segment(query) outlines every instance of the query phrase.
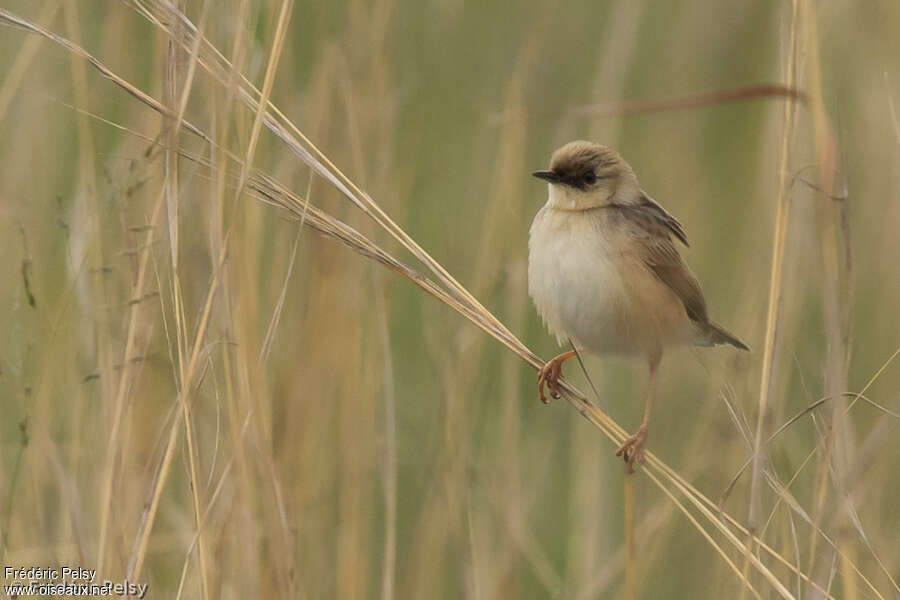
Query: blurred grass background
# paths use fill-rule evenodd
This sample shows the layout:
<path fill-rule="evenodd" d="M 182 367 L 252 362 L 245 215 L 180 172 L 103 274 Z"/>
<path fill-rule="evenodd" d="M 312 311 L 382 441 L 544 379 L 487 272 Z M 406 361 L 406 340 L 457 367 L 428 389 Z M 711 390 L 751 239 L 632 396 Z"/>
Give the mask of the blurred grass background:
<path fill-rule="evenodd" d="M 186 159 L 178 165 L 177 217 L 165 195 L 164 120 L 59 46 L 11 27 L 0 28 L 0 275 L 0 527 L 3 565 L 79 564 L 113 580 L 128 573 L 170 429 L 179 412 L 179 349 L 190 348 L 214 273 L 221 276 L 191 393 L 192 452 L 181 426 L 171 475 L 162 489 L 141 575 L 153 597 L 454 598 L 732 598 L 743 586 L 702 536 L 641 473 L 629 480 L 635 538 L 627 553 L 623 472 L 612 445 L 566 404 L 539 405 L 534 371 L 451 310 L 345 248 L 299 227 L 276 209 L 217 186 L 216 174 Z M 864 395 L 897 412 L 900 365 L 888 363 L 899 344 L 900 135 L 894 103 L 900 96 L 900 4 L 829 2 L 794 12 L 787 2 L 572 3 L 375 0 L 294 4 L 271 95 L 272 102 L 507 326 L 546 359 L 558 352 L 526 297 L 527 232 L 547 189 L 529 177 L 564 142 L 582 137 L 616 147 L 636 170 L 646 191 L 682 221 L 692 242 L 685 255 L 703 285 L 711 314 L 754 348 L 746 357 L 725 349 L 672 352 L 664 359 L 649 448 L 715 501 L 751 453 L 727 406 L 756 428 L 779 171 L 787 168 L 789 215 L 780 319 L 765 434 L 833 390 L 860 392 L 886 362 Z M 790 426 L 769 447 L 772 468 L 789 488 L 812 521 L 834 540 L 840 555 L 767 488 L 761 499 L 764 517 L 775 515 L 762 537 L 838 598 L 900 597 L 900 520 L 897 419 L 853 398 L 832 400 Z M 2 8 L 74 41 L 153 98 L 165 98 L 168 38 L 128 3 L 3 0 Z M 837 144 L 833 200 L 824 197 L 811 111 L 800 105 L 785 166 L 779 160 L 785 102 L 773 99 L 618 117 L 593 117 L 587 105 L 672 97 L 787 79 L 791 26 L 799 18 L 796 85 L 806 90 L 815 74 Z M 261 88 L 281 9 L 279 2 L 211 2 L 204 33 Z M 264 130 L 253 164 L 403 258 L 404 251 Z M 246 151 L 255 115 L 234 103 L 230 90 L 198 68 L 184 116 L 241 156 Z M 587 358 L 601 406 L 628 430 L 640 420 L 645 372 L 624 360 Z M 746 522 L 751 489 L 747 472 L 724 502 L 725 511 Z M 774 570 L 796 597 L 818 597 L 785 569 Z M 148 261 L 145 293 L 133 297 L 142 258 Z M 199 23 L 204 3 L 190 0 L 183 12 Z M 209 151 L 182 132 L 181 145 L 207 157 Z M 566 372 L 581 389 L 590 389 L 574 364 Z M 764 597 L 777 597 L 758 575 L 750 577 Z M 224 232 L 230 229 L 226 262 L 217 266 Z M 201 505 L 202 544 L 196 544 L 196 498 Z M 176 72 L 185 76 L 189 52 L 179 52 Z M 840 279 L 828 276 L 832 248 Z"/>

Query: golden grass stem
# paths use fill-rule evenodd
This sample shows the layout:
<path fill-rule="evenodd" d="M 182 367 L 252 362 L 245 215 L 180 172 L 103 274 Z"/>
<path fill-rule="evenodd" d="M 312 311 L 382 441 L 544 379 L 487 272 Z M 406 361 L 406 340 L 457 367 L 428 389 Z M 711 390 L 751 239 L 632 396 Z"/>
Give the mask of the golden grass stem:
<path fill-rule="evenodd" d="M 382 388 L 384 399 L 384 449 L 382 461 L 382 473 L 385 508 L 385 538 L 384 542 L 381 590 L 382 600 L 389 600 L 395 596 L 394 585 L 396 567 L 397 539 L 397 466 L 396 404 L 394 382 L 393 358 L 388 327 L 387 309 L 381 280 L 378 274 L 373 272 L 373 278 L 379 334 L 383 356 L 382 376 L 383 380 Z"/>
<path fill-rule="evenodd" d="M 763 431 L 772 385 L 772 375 L 775 358 L 775 348 L 782 291 L 782 278 L 789 211 L 789 202 L 787 180 L 790 141 L 794 122 L 795 109 L 791 102 L 784 102 L 784 123 L 782 131 L 780 155 L 778 171 L 779 177 L 775 219 L 765 335 L 754 446 L 754 459 L 750 495 L 750 509 L 748 522 L 751 529 L 758 527 L 760 504 L 760 492 Z M 787 87 L 794 87 L 797 56 L 797 35 L 799 8 L 799 0 L 793 0 L 792 4 L 785 75 Z"/>
<path fill-rule="evenodd" d="M 176 40 L 183 37 L 183 28 L 176 16 L 184 9 L 184 0 L 175 0 L 170 7 L 170 14 L 173 25 L 168 45 L 165 79 L 165 103 L 174 117 L 166 118 L 164 135 L 167 142 L 164 153 L 165 176 L 164 185 L 168 215 L 172 285 L 172 296 L 174 301 L 179 379 L 185 386 L 185 357 L 188 333 L 180 276 L 179 256 L 180 252 L 179 235 L 180 222 L 179 189 L 179 155 L 172 149 L 177 148 L 181 121 L 181 103 L 186 102 L 190 92 L 190 80 L 185 81 L 184 90 L 179 94 L 180 48 Z M 202 515 L 201 484 L 198 465 L 199 460 L 190 405 L 188 401 L 189 395 L 183 386 L 180 396 L 187 451 L 191 493 L 196 531 L 201 593 L 204 600 L 210 600 L 210 587 L 205 542 L 202 532 Z M 196 48 L 191 61 L 196 64 Z M 153 530 L 151 522 L 148 532 Z M 193 78 L 193 71 L 188 74 Z"/>
<path fill-rule="evenodd" d="M 625 579 L 626 599 L 633 600 L 636 596 L 635 561 L 635 555 L 633 493 L 633 477 L 624 476 L 623 479 L 623 503 L 624 513 L 623 524 L 625 539 Z"/>

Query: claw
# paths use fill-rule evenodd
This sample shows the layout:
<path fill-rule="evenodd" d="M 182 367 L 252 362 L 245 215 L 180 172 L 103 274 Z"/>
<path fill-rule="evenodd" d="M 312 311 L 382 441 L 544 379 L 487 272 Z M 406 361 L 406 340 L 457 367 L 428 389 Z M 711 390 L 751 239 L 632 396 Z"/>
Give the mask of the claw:
<path fill-rule="evenodd" d="M 544 392 L 545 383 L 549 388 L 551 397 L 555 399 L 561 398 L 561 394 L 559 390 L 558 378 L 560 378 L 562 363 L 575 353 L 565 353 L 547 362 L 540 371 L 538 379 L 539 397 L 542 403 L 549 404 Z"/>
<path fill-rule="evenodd" d="M 616 457 L 622 457 L 627 467 L 627 472 L 630 474 L 634 473 L 634 464 L 642 465 L 644 462 L 644 450 L 647 438 L 647 430 L 646 426 L 642 426 L 636 433 L 628 438 L 619 448 L 616 453 Z"/>

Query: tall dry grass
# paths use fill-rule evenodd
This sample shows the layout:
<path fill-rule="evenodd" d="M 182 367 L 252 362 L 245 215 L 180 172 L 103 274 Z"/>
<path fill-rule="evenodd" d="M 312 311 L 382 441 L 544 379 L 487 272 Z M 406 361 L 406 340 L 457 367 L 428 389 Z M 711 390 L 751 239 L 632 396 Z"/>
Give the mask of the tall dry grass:
<path fill-rule="evenodd" d="M 101 578 L 149 581 L 153 595 L 184 597 L 757 597 L 898 597 L 897 496 L 897 328 L 890 307 L 900 296 L 893 260 L 898 256 L 895 159 L 900 148 L 891 71 L 897 64 L 888 18 L 876 22 L 850 5 L 737 3 L 726 11 L 696 0 L 676 9 L 635 2 L 605 10 L 586 3 L 561 13 L 538 5 L 511 14 L 496 7 L 378 1 L 370 5 L 138 0 L 104 7 L 48 2 L 1 7 L 5 76 L 0 87 L 0 121 L 5 137 L 2 188 L 8 286 L 1 287 L 9 333 L 0 350 L 4 419 L 0 458 L 0 530 L 4 565 L 77 565 L 99 569 Z M 688 252 L 715 313 L 758 349 L 748 358 L 704 351 L 668 357 L 648 465 L 626 480 L 611 451 L 638 417 L 639 384 L 622 363 L 584 357 L 591 382 L 570 370 L 567 411 L 535 402 L 533 370 L 552 349 L 527 300 L 524 262 L 527 225 L 541 198 L 526 176 L 558 142 L 589 135 L 622 149 L 650 191 L 686 223 L 694 243 Z M 842 53 L 845 44 L 867 49 L 864 62 Z"/>

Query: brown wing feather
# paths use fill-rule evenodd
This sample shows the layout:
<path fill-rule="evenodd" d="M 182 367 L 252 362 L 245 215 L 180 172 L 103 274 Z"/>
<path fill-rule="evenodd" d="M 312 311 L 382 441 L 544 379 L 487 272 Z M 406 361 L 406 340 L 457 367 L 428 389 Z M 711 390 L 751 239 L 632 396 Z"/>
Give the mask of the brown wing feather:
<path fill-rule="evenodd" d="M 643 260 L 656 277 L 670 288 L 682 302 L 690 319 L 699 323 L 706 324 L 708 319 L 706 304 L 699 283 L 681 258 L 672 238 L 673 236 L 687 245 L 686 235 L 680 223 L 652 199 L 644 196 L 639 204 L 613 205 L 623 212 L 623 221 L 627 222 L 632 236 L 639 239 Z"/>
<path fill-rule="evenodd" d="M 653 218 L 663 225 L 686 246 L 689 246 L 686 234 L 680 222 L 659 204 L 647 195 L 642 193 L 639 202 L 632 207 L 636 210 L 646 214 Z"/>

